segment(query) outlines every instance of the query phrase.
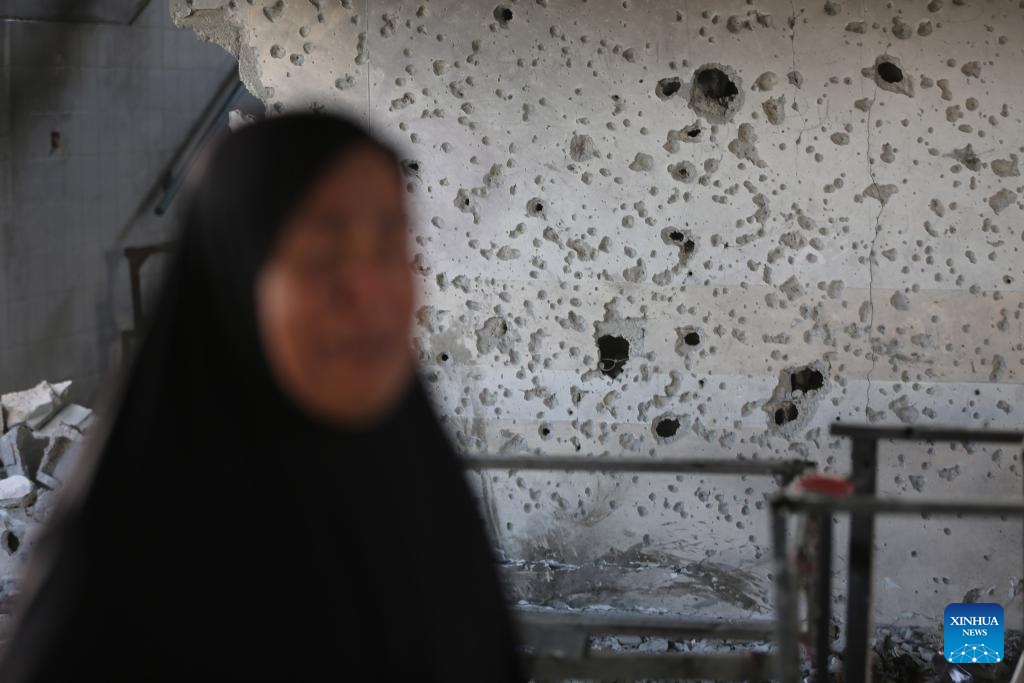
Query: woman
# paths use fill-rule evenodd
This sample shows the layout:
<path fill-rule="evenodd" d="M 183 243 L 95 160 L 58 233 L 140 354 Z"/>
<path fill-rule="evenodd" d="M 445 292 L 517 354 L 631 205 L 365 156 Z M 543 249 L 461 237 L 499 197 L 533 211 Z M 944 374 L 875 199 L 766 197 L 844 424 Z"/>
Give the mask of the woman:
<path fill-rule="evenodd" d="M 182 236 L 145 337 L 76 477 L 69 482 L 27 569 L 13 633 L 0 666 L 1 681 L 369 680 L 471 682 L 522 681 L 514 633 L 488 540 L 458 461 L 427 398 L 410 349 L 414 297 L 403 186 L 396 153 L 345 118 L 311 114 L 282 116 L 250 125 L 224 138 L 191 195 Z"/>

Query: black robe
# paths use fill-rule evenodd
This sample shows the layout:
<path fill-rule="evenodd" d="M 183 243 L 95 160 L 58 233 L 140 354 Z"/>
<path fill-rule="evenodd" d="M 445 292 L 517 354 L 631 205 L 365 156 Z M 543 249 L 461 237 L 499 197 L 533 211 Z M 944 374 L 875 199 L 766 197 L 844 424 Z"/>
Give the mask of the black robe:
<path fill-rule="evenodd" d="M 107 397 L 80 467 L 62 491 L 60 501 L 30 559 L 15 610 L 15 629 L 0 660 L 0 682 L 112 680 L 372 681 L 507 682 L 526 680 L 516 650 L 517 640 L 489 540 L 462 469 L 417 373 L 399 405 L 371 429 L 344 431 L 310 417 L 285 398 L 270 375 L 258 340 L 253 291 L 255 273 L 271 251 L 279 226 L 326 164 L 357 144 L 371 144 L 397 157 L 351 122 L 331 116 L 288 115 L 253 124 L 226 137 L 208 161 L 204 181 L 191 190 L 184 228 L 143 340 L 127 371 Z"/>

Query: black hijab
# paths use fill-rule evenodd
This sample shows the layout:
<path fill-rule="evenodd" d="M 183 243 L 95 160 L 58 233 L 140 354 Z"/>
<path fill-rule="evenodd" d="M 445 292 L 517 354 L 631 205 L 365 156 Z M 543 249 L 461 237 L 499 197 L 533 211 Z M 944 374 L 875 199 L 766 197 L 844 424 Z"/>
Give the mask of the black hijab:
<path fill-rule="evenodd" d="M 191 190 L 183 230 L 144 337 L 126 373 L 109 398 L 80 467 L 62 491 L 60 501 L 32 553 L 15 613 L 15 628 L 0 662 L 0 682 L 111 680 L 385 680 L 483 683 L 524 680 L 515 649 L 517 643 L 489 541 L 463 472 L 417 374 L 398 406 L 373 427 L 362 431 L 340 430 L 305 414 L 281 393 L 265 361 L 258 335 L 253 288 L 255 274 L 272 251 L 280 227 L 328 163 L 367 144 L 396 158 L 395 153 L 347 118 L 306 114 L 282 116 L 251 124 L 225 137 L 208 160 L 202 182 Z"/>

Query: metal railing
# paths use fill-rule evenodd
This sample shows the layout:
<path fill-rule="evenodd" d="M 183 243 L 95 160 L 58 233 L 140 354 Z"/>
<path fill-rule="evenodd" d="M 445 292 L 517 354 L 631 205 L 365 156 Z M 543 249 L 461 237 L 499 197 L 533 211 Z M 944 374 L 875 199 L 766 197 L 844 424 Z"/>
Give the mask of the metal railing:
<path fill-rule="evenodd" d="M 752 650 L 733 653 L 656 653 L 605 651 L 590 651 L 589 637 L 600 634 L 658 636 L 686 639 L 730 640 L 769 642 L 778 628 L 773 620 L 728 621 L 687 619 L 670 615 L 650 615 L 625 612 L 581 613 L 555 609 L 517 608 L 514 612 L 523 642 L 530 651 L 524 654 L 532 678 L 537 681 L 571 678 L 707 678 L 726 680 L 767 681 L 775 674 L 776 660 L 770 653 Z M 784 485 L 816 466 L 805 460 L 729 460 L 698 458 L 650 458 L 582 455 L 566 456 L 513 455 L 509 456 L 465 455 L 462 459 L 466 469 L 559 470 L 578 472 L 605 472 L 777 476 Z"/>
<path fill-rule="evenodd" d="M 846 648 L 844 657 L 845 681 L 849 683 L 866 683 L 871 676 L 872 582 L 874 519 L 876 515 L 929 514 L 951 514 L 975 516 L 1024 515 L 1024 498 L 1005 500 L 965 500 L 961 501 L 876 497 L 878 440 L 940 441 L 1017 444 L 1024 442 L 1024 434 L 1017 432 L 922 428 L 875 427 L 836 424 L 831 427 L 831 434 L 852 438 L 851 477 L 854 495 L 841 497 L 783 491 L 771 501 L 771 524 L 775 565 L 776 609 L 778 632 L 778 670 L 782 683 L 797 683 L 800 679 L 800 638 L 810 634 L 813 643 L 814 665 L 819 681 L 827 681 L 828 661 L 831 649 L 831 580 L 832 520 L 835 513 L 848 513 L 850 520 L 847 587 Z M 804 514 L 815 518 L 819 536 L 812 580 L 816 606 L 807 633 L 799 625 L 797 589 L 787 547 L 788 514 Z"/>

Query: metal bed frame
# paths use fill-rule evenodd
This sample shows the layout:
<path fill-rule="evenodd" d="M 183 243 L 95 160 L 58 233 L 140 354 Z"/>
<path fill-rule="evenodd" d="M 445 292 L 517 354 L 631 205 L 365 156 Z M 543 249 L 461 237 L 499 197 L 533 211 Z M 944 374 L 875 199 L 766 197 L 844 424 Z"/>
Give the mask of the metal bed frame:
<path fill-rule="evenodd" d="M 777 630 L 774 620 L 729 621 L 696 620 L 666 615 L 645 615 L 624 611 L 595 614 L 552 609 L 516 608 L 514 612 L 522 639 L 528 651 L 524 655 L 531 677 L 536 681 L 559 680 L 567 678 L 711 678 L 721 680 L 765 681 L 774 678 L 777 659 L 767 652 L 749 651 L 734 653 L 653 653 L 589 650 L 589 636 L 601 634 L 663 636 L 679 639 L 692 638 L 770 642 Z M 748 460 L 575 456 L 492 456 L 470 455 L 462 457 L 466 469 L 553 470 L 567 471 L 778 476 L 784 485 L 816 466 L 807 460 Z"/>
<path fill-rule="evenodd" d="M 1024 433 L 933 428 L 877 427 L 833 423 L 829 433 L 852 439 L 850 480 L 854 495 L 840 497 L 783 490 L 770 500 L 773 546 L 776 619 L 743 622 L 688 619 L 665 615 L 642 615 L 625 611 L 596 614 L 518 607 L 514 612 L 529 653 L 525 654 L 531 675 L 537 681 L 571 678 L 701 678 L 800 683 L 800 639 L 810 635 L 818 681 L 827 681 L 832 628 L 831 595 L 832 518 L 838 513 L 850 514 L 848 559 L 845 670 L 846 683 L 868 683 L 871 673 L 871 618 L 874 517 L 881 514 L 951 514 L 977 516 L 1024 516 L 1024 499 L 957 501 L 876 497 L 879 440 L 1024 444 Z M 816 465 L 808 460 L 737 460 L 572 456 L 469 456 L 463 457 L 466 469 L 546 470 L 778 476 L 785 487 Z M 765 652 L 644 654 L 639 652 L 591 652 L 588 637 L 599 634 L 636 635 L 778 643 L 775 656 Z M 817 558 L 811 578 L 807 624 L 802 628 L 798 615 L 799 596 L 788 550 L 788 520 L 795 515 L 811 515 L 818 521 Z"/>
<path fill-rule="evenodd" d="M 871 677 L 872 573 L 875 516 L 882 514 L 951 514 L 975 516 L 1024 515 L 1024 499 L 951 501 L 919 498 L 876 497 L 878 446 L 880 440 L 1022 444 L 1024 433 L 930 428 L 875 427 L 855 425 L 833 424 L 829 433 L 852 439 L 851 478 L 854 495 L 841 497 L 784 491 L 776 495 L 771 502 L 771 521 L 775 562 L 776 616 L 778 643 L 778 670 L 781 683 L 798 683 L 800 679 L 799 641 L 804 634 L 812 637 L 815 667 L 819 681 L 827 680 L 831 638 L 831 580 L 832 518 L 837 513 L 848 513 L 850 520 L 847 587 L 846 648 L 844 655 L 845 681 L 849 683 L 866 683 Z M 807 515 L 816 518 L 819 531 L 817 561 L 813 567 L 812 583 L 816 610 L 810 612 L 809 635 L 801 629 L 798 617 L 798 596 L 787 546 L 787 515 Z"/>

